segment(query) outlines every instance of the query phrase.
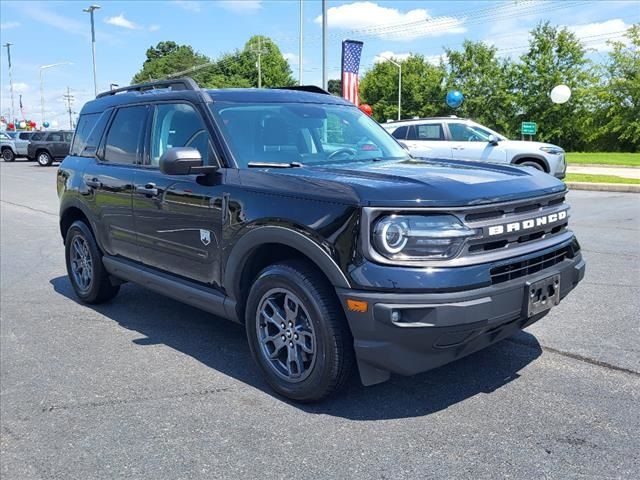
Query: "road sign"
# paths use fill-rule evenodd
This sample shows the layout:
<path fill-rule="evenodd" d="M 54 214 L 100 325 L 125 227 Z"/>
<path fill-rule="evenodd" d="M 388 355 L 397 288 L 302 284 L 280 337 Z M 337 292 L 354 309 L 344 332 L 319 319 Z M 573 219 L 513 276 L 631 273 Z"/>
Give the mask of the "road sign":
<path fill-rule="evenodd" d="M 521 125 L 521 134 L 524 135 L 535 135 L 537 132 L 537 123 L 533 122 L 522 122 Z"/>

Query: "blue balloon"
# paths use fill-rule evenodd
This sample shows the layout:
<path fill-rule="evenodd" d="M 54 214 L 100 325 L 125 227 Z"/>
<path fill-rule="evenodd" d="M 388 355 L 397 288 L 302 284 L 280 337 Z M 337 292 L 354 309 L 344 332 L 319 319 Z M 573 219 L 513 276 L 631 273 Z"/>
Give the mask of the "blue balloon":
<path fill-rule="evenodd" d="M 464 96 L 460 91 L 456 90 L 452 90 L 447 93 L 446 98 L 446 104 L 452 108 L 456 108 L 460 107 L 464 100 Z"/>
<path fill-rule="evenodd" d="M 43 123 L 43 127 L 46 128 L 50 127 L 49 126 L 49 122 L 44 121 L 46 122 Z"/>

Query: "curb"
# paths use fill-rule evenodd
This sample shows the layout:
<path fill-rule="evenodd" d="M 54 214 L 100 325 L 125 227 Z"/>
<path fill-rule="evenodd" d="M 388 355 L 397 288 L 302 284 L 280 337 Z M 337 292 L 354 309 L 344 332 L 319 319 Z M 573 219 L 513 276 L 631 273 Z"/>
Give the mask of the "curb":
<path fill-rule="evenodd" d="M 613 168 L 636 169 L 640 169 L 640 166 L 628 165 L 618 165 L 596 164 L 589 164 L 571 163 L 567 163 L 567 167 L 577 167 L 600 168 Z"/>
<path fill-rule="evenodd" d="M 612 192 L 640 193 L 640 184 L 622 184 L 600 183 L 572 182 L 565 182 L 567 187 L 571 190 L 605 191 Z"/>

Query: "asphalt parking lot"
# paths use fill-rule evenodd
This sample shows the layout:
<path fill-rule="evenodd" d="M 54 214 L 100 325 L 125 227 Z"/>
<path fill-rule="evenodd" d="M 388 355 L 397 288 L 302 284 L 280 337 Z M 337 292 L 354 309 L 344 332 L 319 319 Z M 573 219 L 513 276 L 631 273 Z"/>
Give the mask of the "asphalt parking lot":
<path fill-rule="evenodd" d="M 320 405 L 298 406 L 273 395 L 252 364 L 242 328 L 128 283 L 113 302 L 93 308 L 76 303 L 64 266 L 64 254 L 58 228 L 55 168 L 41 168 L 30 162 L 0 163 L 1 191 L 1 293 L 0 353 L 1 475 L 3 479 L 192 478 L 640 478 L 640 194 L 571 191 L 572 224 L 579 237 L 587 263 L 587 276 L 575 292 L 532 328 L 479 353 L 442 368 L 410 378 L 397 377 L 382 385 L 364 388 L 355 381 L 345 393 Z"/>

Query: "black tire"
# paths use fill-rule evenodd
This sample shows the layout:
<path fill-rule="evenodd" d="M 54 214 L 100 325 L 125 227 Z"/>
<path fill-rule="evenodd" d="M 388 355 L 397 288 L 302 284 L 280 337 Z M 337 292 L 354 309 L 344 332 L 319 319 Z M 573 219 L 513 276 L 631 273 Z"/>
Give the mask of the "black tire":
<path fill-rule="evenodd" d="M 13 162 L 15 159 L 15 155 L 12 149 L 10 148 L 5 148 L 3 149 L 2 150 L 2 157 L 4 162 Z"/>
<path fill-rule="evenodd" d="M 336 297 L 333 288 L 324 277 L 308 264 L 299 260 L 271 265 L 260 272 L 252 286 L 248 299 L 245 320 L 248 340 L 252 355 L 264 377 L 273 389 L 281 395 L 300 402 L 312 402 L 321 400 L 342 388 L 350 377 L 355 363 L 353 340 L 341 307 Z M 271 292 L 282 290 L 290 292 L 301 302 L 305 319 L 308 312 L 306 323 L 311 323 L 314 339 L 315 357 L 303 380 L 290 381 L 282 377 L 267 356 L 260 338 L 265 329 L 258 324 L 264 320 L 264 315 L 258 313 L 264 299 Z"/>
<path fill-rule="evenodd" d="M 71 226 L 67 232 L 65 240 L 65 255 L 67 271 L 70 280 L 76 294 L 82 302 L 93 304 L 97 304 L 105 302 L 116 296 L 119 291 L 120 286 L 112 284 L 102 262 L 102 255 L 95 241 L 93 234 L 84 221 L 75 221 Z M 72 251 L 75 241 L 77 246 L 79 244 L 86 245 L 88 256 L 90 259 L 90 265 L 87 269 L 91 274 L 90 280 L 87 284 L 83 286 L 79 275 L 72 265 L 74 255 Z"/>
<path fill-rule="evenodd" d="M 36 154 L 36 160 L 39 165 L 44 167 L 47 166 L 51 166 L 53 162 L 53 160 L 50 154 L 46 151 L 41 151 Z"/>
<path fill-rule="evenodd" d="M 544 167 L 537 162 L 533 161 L 523 161 L 517 164 L 520 166 L 524 166 L 533 167 L 540 171 L 546 172 L 545 171 Z"/>

